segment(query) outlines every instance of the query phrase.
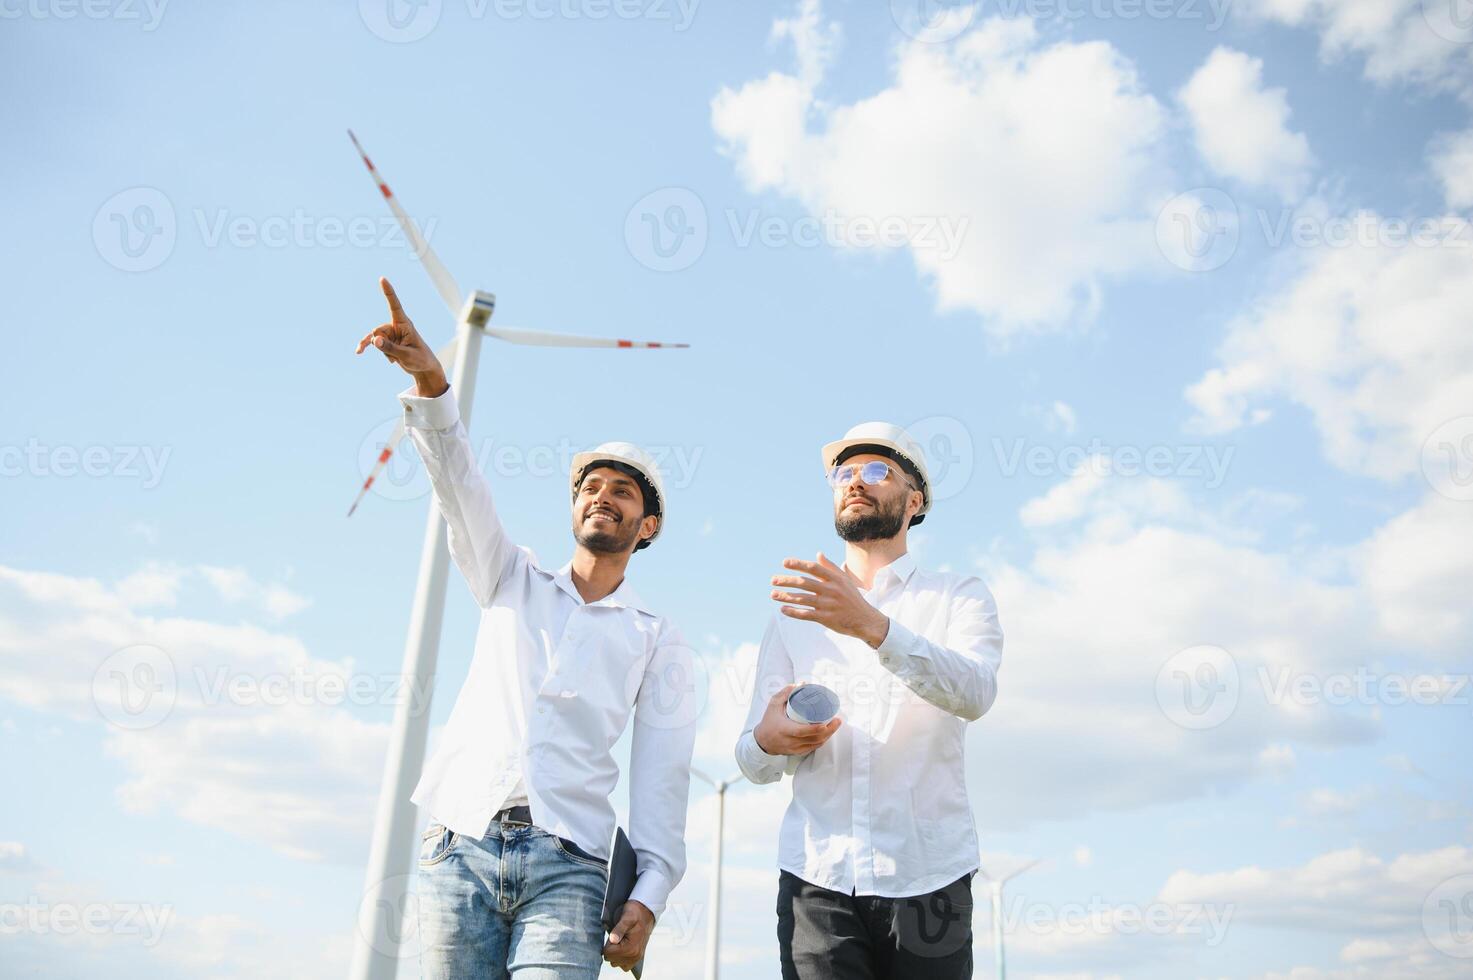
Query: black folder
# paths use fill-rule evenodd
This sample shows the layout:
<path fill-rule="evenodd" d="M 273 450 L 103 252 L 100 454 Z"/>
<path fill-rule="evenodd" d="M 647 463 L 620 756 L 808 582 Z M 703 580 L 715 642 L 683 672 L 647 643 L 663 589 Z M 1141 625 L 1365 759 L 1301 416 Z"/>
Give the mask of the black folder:
<path fill-rule="evenodd" d="M 608 878 L 602 914 L 602 924 L 607 934 L 617 924 L 621 908 L 629 899 L 638 876 L 636 855 L 623 829 L 617 826 L 609 865 Z M 642 958 L 634 965 L 632 973 L 637 980 L 641 977 L 644 962 Z"/>

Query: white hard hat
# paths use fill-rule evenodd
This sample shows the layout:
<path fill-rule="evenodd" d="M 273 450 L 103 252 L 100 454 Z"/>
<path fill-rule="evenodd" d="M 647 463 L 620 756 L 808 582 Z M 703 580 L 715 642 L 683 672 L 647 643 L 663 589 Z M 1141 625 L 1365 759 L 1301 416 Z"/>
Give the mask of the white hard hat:
<path fill-rule="evenodd" d="M 901 463 L 916 480 L 923 495 L 923 505 L 910 522 L 912 526 L 921 523 L 931 506 L 931 491 L 926 459 L 922 448 L 903 427 L 885 422 L 865 422 L 852 427 L 842 439 L 827 444 L 822 448 L 823 464 L 825 473 L 849 456 L 866 452 L 890 457 Z"/>
<path fill-rule="evenodd" d="M 636 470 L 654 492 L 654 506 L 659 522 L 654 534 L 637 545 L 636 550 L 646 547 L 662 532 L 665 522 L 663 481 L 658 467 L 653 457 L 643 449 L 629 442 L 616 441 L 603 443 L 593 450 L 576 454 L 573 458 L 570 474 L 572 492 L 576 492 L 585 470 L 593 463 L 604 460 L 610 460 L 628 465 Z"/>

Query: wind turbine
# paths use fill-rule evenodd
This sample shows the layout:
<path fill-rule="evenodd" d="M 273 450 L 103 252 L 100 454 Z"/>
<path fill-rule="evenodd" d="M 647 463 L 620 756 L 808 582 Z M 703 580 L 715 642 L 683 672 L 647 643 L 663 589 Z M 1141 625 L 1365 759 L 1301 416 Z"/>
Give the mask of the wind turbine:
<path fill-rule="evenodd" d="M 707 939 L 705 980 L 717 980 L 719 972 L 720 913 L 724 834 L 724 805 L 726 790 L 743 779 L 740 771 L 721 781 L 715 780 L 699 769 L 691 766 L 691 774 L 711 785 L 716 790 L 717 802 L 713 857 L 708 904 L 710 922 Z"/>
<path fill-rule="evenodd" d="M 979 874 L 990 883 L 992 903 L 993 939 L 995 953 L 996 975 L 999 980 L 1006 980 L 1005 964 L 1002 893 L 1004 883 L 1017 877 L 1037 864 L 1039 860 L 1033 860 L 1005 876 L 993 877 L 983 868 L 979 868 Z"/>
<path fill-rule="evenodd" d="M 396 707 L 378 803 L 366 878 L 365 899 L 360 905 L 350 976 L 354 980 L 392 980 L 396 975 L 401 937 L 398 930 L 408 884 L 416 813 L 410 796 L 423 764 L 449 563 L 445 524 L 436 505 L 431 503 L 402 668 L 402 678 L 414 696 L 401 698 Z M 456 318 L 456 337 L 437 353 L 442 362 L 452 361 L 450 381 L 464 424 L 469 425 L 481 337 L 483 333 L 517 345 L 598 348 L 684 348 L 690 345 L 546 333 L 527 329 L 490 326 L 496 296 L 478 289 L 463 297 L 456 283 L 397 200 L 350 129 L 350 138 L 445 304 Z M 402 419 L 393 430 L 348 513 L 352 515 L 406 434 Z"/>

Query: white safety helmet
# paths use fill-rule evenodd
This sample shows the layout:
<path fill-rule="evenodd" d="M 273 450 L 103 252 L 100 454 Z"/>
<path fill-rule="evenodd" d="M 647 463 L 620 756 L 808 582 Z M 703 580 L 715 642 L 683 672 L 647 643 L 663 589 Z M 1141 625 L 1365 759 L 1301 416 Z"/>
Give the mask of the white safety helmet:
<path fill-rule="evenodd" d="M 851 456 L 867 453 L 886 456 L 898 462 L 916 482 L 923 495 L 923 505 L 910 521 L 911 526 L 921 523 L 931 506 L 931 491 L 925 454 L 920 445 L 900 426 L 884 422 L 866 422 L 852 427 L 842 439 L 826 444 L 822 450 L 824 474 Z"/>
<path fill-rule="evenodd" d="M 571 482 L 571 491 L 575 494 L 585 472 L 591 464 L 603 461 L 612 461 L 624 464 L 632 468 L 643 477 L 642 493 L 647 495 L 653 490 L 655 513 L 659 520 L 655 533 L 637 544 L 635 550 L 645 548 L 657 538 L 663 530 L 665 524 L 663 481 L 658 467 L 653 457 L 643 449 L 629 442 L 616 441 L 603 443 L 593 450 L 579 453 L 574 456 L 570 472 Z"/>

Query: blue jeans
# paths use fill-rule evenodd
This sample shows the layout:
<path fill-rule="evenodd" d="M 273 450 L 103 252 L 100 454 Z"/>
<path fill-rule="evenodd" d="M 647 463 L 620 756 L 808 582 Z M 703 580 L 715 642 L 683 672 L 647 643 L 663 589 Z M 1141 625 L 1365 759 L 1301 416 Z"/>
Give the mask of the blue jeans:
<path fill-rule="evenodd" d="M 423 980 L 466 980 L 470 978 L 514 978 L 518 980 L 593 980 L 601 970 L 604 935 L 601 918 L 607 866 L 572 843 L 525 824 L 492 822 L 484 839 L 474 841 L 433 822 L 423 836 L 419 864 L 419 923 Z"/>

